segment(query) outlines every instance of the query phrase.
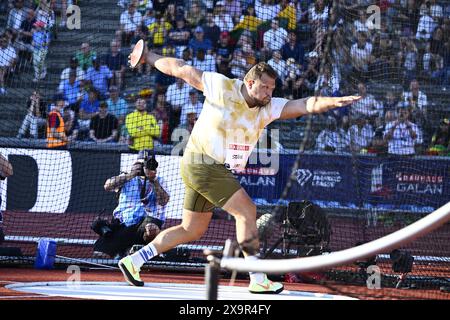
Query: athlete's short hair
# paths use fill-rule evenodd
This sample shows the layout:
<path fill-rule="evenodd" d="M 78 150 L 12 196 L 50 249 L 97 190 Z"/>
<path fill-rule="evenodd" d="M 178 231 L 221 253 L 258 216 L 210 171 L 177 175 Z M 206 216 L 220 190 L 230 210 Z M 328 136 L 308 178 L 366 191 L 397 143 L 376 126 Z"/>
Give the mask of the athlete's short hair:
<path fill-rule="evenodd" d="M 277 72 L 268 64 L 265 62 L 259 62 L 250 69 L 247 73 L 244 78 L 244 80 L 253 80 L 260 79 L 264 73 L 268 75 L 270 77 L 274 79 L 276 79 L 278 76 Z"/>

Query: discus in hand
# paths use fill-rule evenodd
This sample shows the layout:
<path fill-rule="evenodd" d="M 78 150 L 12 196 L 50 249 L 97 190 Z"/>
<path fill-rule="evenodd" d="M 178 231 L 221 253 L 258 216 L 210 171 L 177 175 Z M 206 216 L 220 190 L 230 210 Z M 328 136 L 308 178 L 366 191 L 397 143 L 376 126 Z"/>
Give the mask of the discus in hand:
<path fill-rule="evenodd" d="M 131 68 L 135 68 L 136 66 L 140 64 L 145 63 L 145 54 L 144 56 L 145 50 L 145 44 L 144 40 L 140 39 L 136 44 L 133 49 L 131 53 L 128 57 L 128 63 Z"/>

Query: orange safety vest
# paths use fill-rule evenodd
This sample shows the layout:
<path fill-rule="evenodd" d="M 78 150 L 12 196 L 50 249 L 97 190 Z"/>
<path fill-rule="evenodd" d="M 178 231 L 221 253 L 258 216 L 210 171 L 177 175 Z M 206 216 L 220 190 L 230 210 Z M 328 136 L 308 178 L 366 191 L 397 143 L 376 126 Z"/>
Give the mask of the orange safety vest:
<path fill-rule="evenodd" d="M 52 136 L 51 129 L 47 119 L 47 127 L 46 131 L 47 135 L 47 147 L 49 148 L 53 148 L 67 145 L 67 142 L 61 140 Z M 58 116 L 59 120 L 59 125 L 56 129 L 57 134 L 58 133 L 65 133 L 65 128 L 64 121 L 62 117 L 59 112 L 53 111 L 49 113 L 48 118 L 49 120 L 52 114 L 56 114 Z"/>

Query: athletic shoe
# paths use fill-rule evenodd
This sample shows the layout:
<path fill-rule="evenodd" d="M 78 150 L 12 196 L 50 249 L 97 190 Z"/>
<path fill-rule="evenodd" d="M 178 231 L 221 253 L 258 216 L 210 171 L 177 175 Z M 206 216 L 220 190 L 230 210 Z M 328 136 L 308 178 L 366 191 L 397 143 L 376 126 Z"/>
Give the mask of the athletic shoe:
<path fill-rule="evenodd" d="M 1 87 L 0 88 L 0 95 L 6 95 L 7 92 L 5 88 Z"/>
<path fill-rule="evenodd" d="M 118 264 L 119 267 L 123 274 L 125 279 L 130 285 L 137 286 L 144 286 L 144 282 L 140 279 L 140 274 L 139 276 L 140 268 L 135 267 L 130 256 L 126 256 L 126 257 L 120 260 Z"/>
<path fill-rule="evenodd" d="M 248 288 L 251 293 L 258 294 L 277 294 L 283 291 L 284 287 L 282 283 L 277 282 L 273 282 L 268 279 L 266 275 L 264 275 L 265 278 L 263 282 L 259 283 L 255 281 L 251 281 L 249 286 Z"/>

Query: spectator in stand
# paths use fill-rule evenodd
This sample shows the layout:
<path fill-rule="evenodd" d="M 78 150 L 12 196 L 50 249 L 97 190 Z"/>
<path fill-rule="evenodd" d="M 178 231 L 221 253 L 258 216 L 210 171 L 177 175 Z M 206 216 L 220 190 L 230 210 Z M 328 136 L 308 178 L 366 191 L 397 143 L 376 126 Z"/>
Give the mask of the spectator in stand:
<path fill-rule="evenodd" d="M 418 25 L 416 35 L 416 39 L 419 40 L 425 41 L 430 39 L 434 30 L 435 29 L 437 25 L 433 18 L 431 17 L 429 8 L 427 8 L 423 10 L 423 14 L 420 19 Z"/>
<path fill-rule="evenodd" d="M 323 73 L 319 75 L 315 85 L 315 90 L 321 93 L 320 95 L 329 97 L 336 96 L 340 96 L 339 76 L 331 70 L 331 66 L 327 65 L 323 67 Z M 349 107 L 345 106 L 345 107 L 331 110 L 333 113 L 342 111 L 344 108 L 346 109 Z"/>
<path fill-rule="evenodd" d="M 371 143 L 374 136 L 374 132 L 372 126 L 369 124 L 364 116 L 359 115 L 355 118 L 351 119 L 356 123 L 352 125 L 349 130 L 350 146 L 350 150 L 355 153 L 366 153 Z"/>
<path fill-rule="evenodd" d="M 194 38 L 192 38 L 189 42 L 189 49 L 190 47 L 194 56 L 196 55 L 198 49 L 201 48 L 207 51 L 207 52 L 213 48 L 213 46 L 211 40 L 205 38 L 204 36 L 204 32 L 203 27 L 199 26 L 195 28 L 194 33 Z"/>
<path fill-rule="evenodd" d="M 396 110 L 397 106 L 399 102 L 398 99 L 394 93 L 395 92 L 389 91 L 386 94 L 384 103 L 383 104 L 383 108 L 385 112 L 390 111 L 388 110 L 392 111 Z"/>
<path fill-rule="evenodd" d="M 38 91 L 33 91 L 31 96 L 27 102 L 28 108 L 28 112 L 23 121 L 18 133 L 17 138 L 21 138 L 25 137 L 27 130 L 29 130 L 30 137 L 34 139 L 38 139 L 38 129 L 46 124 L 46 105 L 40 95 Z"/>
<path fill-rule="evenodd" d="M 403 92 L 403 99 L 406 104 L 410 107 L 410 111 L 414 119 L 424 119 L 428 116 L 426 112 L 428 103 L 427 96 L 424 92 L 420 91 L 419 82 L 415 79 L 411 81 L 409 88 L 411 90 L 407 92 Z"/>
<path fill-rule="evenodd" d="M 94 87 L 101 95 L 102 99 L 106 98 L 108 91 L 110 80 L 112 79 L 113 75 L 110 69 L 106 65 L 102 65 L 99 58 L 93 58 L 93 66 L 88 69 L 86 73 L 86 81 Z"/>
<path fill-rule="evenodd" d="M 109 112 L 116 117 L 118 121 L 119 129 L 123 126 L 125 122 L 125 118 L 128 113 L 128 104 L 119 94 L 119 88 L 115 86 L 111 86 L 110 88 L 109 97 L 106 102 L 107 103 Z"/>
<path fill-rule="evenodd" d="M 205 16 L 205 13 L 201 8 L 198 2 L 197 1 L 193 1 L 189 10 L 185 12 L 185 16 L 187 23 L 190 28 L 194 28 L 200 25 L 201 21 Z"/>
<path fill-rule="evenodd" d="M 59 25 L 61 27 L 65 27 L 67 22 L 67 14 L 66 14 L 68 7 L 72 5 L 72 0 L 52 0 L 52 8 L 57 11 L 61 14 L 61 17 Z"/>
<path fill-rule="evenodd" d="M 402 62 L 400 63 L 403 67 L 404 77 L 405 81 L 410 81 L 416 77 L 417 73 L 418 54 L 418 50 L 416 46 L 413 41 L 408 39 L 407 41 L 400 39 L 401 50 L 402 49 L 399 53 L 399 60 Z"/>
<path fill-rule="evenodd" d="M 50 6 L 50 2 L 43 1 L 39 1 L 39 4 L 36 10 L 36 20 L 38 21 L 42 21 L 46 24 L 47 30 L 51 30 L 52 29 L 54 25 L 56 20 L 54 12 Z"/>
<path fill-rule="evenodd" d="M 230 71 L 229 63 L 227 63 L 223 61 L 221 61 L 218 65 L 218 67 L 217 72 L 222 74 L 229 78 L 233 78 L 234 77 L 232 73 L 231 75 L 231 69 Z"/>
<path fill-rule="evenodd" d="M 210 40 L 213 46 L 217 45 L 219 41 L 219 36 L 221 33 L 221 29 L 216 25 L 213 12 L 209 10 L 206 14 L 206 21 L 202 28 L 203 28 L 204 32 L 204 38 Z"/>
<path fill-rule="evenodd" d="M 202 108 L 203 104 L 199 101 L 198 97 L 198 93 L 195 89 L 191 89 L 189 93 L 189 102 L 185 105 L 183 105 L 180 118 L 180 125 L 182 126 L 187 125 L 188 121 L 188 114 L 190 113 L 194 113 L 198 119 L 198 116 L 199 118 Z"/>
<path fill-rule="evenodd" d="M 228 32 L 222 32 L 220 35 L 220 40 L 215 49 L 216 57 L 216 62 L 219 66 L 222 61 L 226 63 L 226 64 L 230 63 L 230 62 L 232 58 L 232 50 L 229 45 L 230 37 Z"/>
<path fill-rule="evenodd" d="M 310 5 L 309 12 L 309 22 L 312 26 L 312 29 L 315 35 L 315 46 L 314 44 L 315 49 L 321 57 L 321 50 L 323 42 L 323 39 L 326 33 L 328 27 L 329 15 L 329 8 L 325 5 L 324 0 L 319 0 Z"/>
<path fill-rule="evenodd" d="M 20 28 L 18 32 L 18 37 L 16 41 L 16 48 L 20 51 L 26 51 L 30 53 L 34 52 L 33 51 L 32 42 L 32 34 L 33 26 L 36 21 L 35 16 L 35 11 L 31 9 L 27 12 L 26 18 L 21 22 Z"/>
<path fill-rule="evenodd" d="M 63 113 L 63 117 L 65 128 L 65 133 L 68 138 L 68 143 L 72 142 L 76 140 L 78 136 L 79 128 L 78 120 L 75 112 L 69 107 L 65 107 Z"/>
<path fill-rule="evenodd" d="M 153 0 L 153 11 L 154 9 L 156 13 L 157 12 L 164 13 L 167 9 L 168 5 L 172 2 L 174 1 L 172 0 Z"/>
<path fill-rule="evenodd" d="M 298 97 L 297 92 L 298 91 L 294 89 L 294 86 L 295 82 L 299 79 L 302 74 L 303 70 L 302 71 L 303 67 L 300 64 L 296 63 L 295 59 L 293 58 L 289 58 L 286 62 L 286 77 L 284 82 L 283 83 L 283 87 L 284 95 L 289 99 L 297 99 Z"/>
<path fill-rule="evenodd" d="M 183 59 L 184 60 L 186 64 L 191 65 L 193 63 L 191 50 L 189 48 L 185 48 L 182 53 L 181 59 Z"/>
<path fill-rule="evenodd" d="M 444 17 L 442 5 L 436 3 L 436 0 L 427 0 L 421 5 L 420 10 L 421 15 L 429 10 L 431 16 L 434 20 L 438 24 L 443 17 Z"/>
<path fill-rule="evenodd" d="M 277 73 L 279 78 L 282 82 L 284 82 L 286 77 L 287 65 L 285 60 L 283 60 L 281 54 L 279 50 L 274 50 L 272 54 L 272 59 L 269 60 L 268 63 Z"/>
<path fill-rule="evenodd" d="M 367 33 L 371 30 L 375 29 L 373 23 L 374 23 L 374 19 L 368 20 L 367 17 L 366 8 L 358 10 L 358 19 L 354 21 L 353 26 L 353 35 L 356 39 L 358 32 L 362 32 Z"/>
<path fill-rule="evenodd" d="M 224 1 L 218 1 L 215 6 L 214 11 L 215 11 L 214 20 L 216 25 L 220 28 L 221 32 L 226 31 L 230 32 L 231 31 L 232 31 L 234 27 L 234 23 L 232 18 L 225 10 L 224 5 Z"/>
<path fill-rule="evenodd" d="M 169 33 L 173 26 L 168 22 L 163 14 L 157 13 L 156 17 L 156 21 L 148 27 L 149 35 L 150 42 L 154 48 L 160 48 L 168 42 L 169 37 Z"/>
<path fill-rule="evenodd" d="M 188 140 L 189 142 L 189 137 L 196 122 L 198 118 L 198 116 L 196 112 L 188 112 L 186 116 L 187 120 L 185 124 L 184 125 L 180 125 L 176 128 L 174 129 L 172 134 L 171 136 L 171 140 L 178 150 L 180 150 L 179 155 L 185 150 Z"/>
<path fill-rule="evenodd" d="M 397 120 L 386 124 L 386 127 L 384 133 L 384 138 L 388 144 L 388 153 L 392 155 L 412 155 L 416 154 L 416 150 L 422 143 L 422 133 L 418 126 L 410 121 L 410 113 L 408 108 L 399 108 Z"/>
<path fill-rule="evenodd" d="M 263 37 L 264 47 L 267 50 L 273 51 L 276 50 L 281 50 L 281 49 L 286 42 L 288 34 L 286 30 L 283 28 L 279 26 L 279 20 L 280 19 L 277 18 L 273 19 L 271 25 L 271 29 L 265 32 Z"/>
<path fill-rule="evenodd" d="M 308 54 L 308 64 L 305 70 L 294 84 L 294 89 L 297 93 L 297 95 L 302 96 L 308 93 L 313 93 L 315 88 L 316 83 L 319 75 L 319 61 L 317 52 L 313 51 Z"/>
<path fill-rule="evenodd" d="M 392 13 L 392 18 L 387 20 L 392 24 L 392 30 L 399 30 L 406 33 L 410 36 L 414 36 L 415 28 L 419 23 L 420 15 L 418 14 L 420 2 L 413 0 L 408 0 L 402 4 L 400 2 L 400 6 L 394 5 L 390 7 Z"/>
<path fill-rule="evenodd" d="M 118 121 L 116 117 L 108 112 L 108 106 L 106 102 L 102 102 L 100 106 L 98 114 L 92 117 L 90 123 L 90 129 L 89 136 L 92 141 L 99 143 L 117 142 L 118 125 Z"/>
<path fill-rule="evenodd" d="M 196 57 L 193 60 L 193 66 L 200 70 L 207 72 L 216 72 L 216 64 L 215 60 L 213 56 L 209 54 L 206 54 L 204 49 L 200 48 L 197 51 Z"/>
<path fill-rule="evenodd" d="M 430 43 L 426 43 L 426 52 L 423 57 L 423 62 L 424 74 L 436 84 L 440 84 L 444 82 L 445 77 L 446 73 L 446 69 L 444 67 L 444 59 L 439 53 L 435 52 L 435 53 L 431 52 L 431 48 Z"/>
<path fill-rule="evenodd" d="M 91 89 L 88 94 L 80 104 L 79 117 L 78 121 L 80 133 L 84 133 L 89 130 L 90 124 L 91 119 L 98 113 L 100 104 L 98 97 L 98 93 L 95 89 Z"/>
<path fill-rule="evenodd" d="M 113 76 L 111 84 L 122 88 L 127 64 L 127 59 L 124 54 L 119 51 L 119 44 L 114 40 L 110 43 L 111 50 L 104 58 L 104 63 L 112 73 Z"/>
<path fill-rule="evenodd" d="M 242 51 L 238 49 L 236 49 L 233 54 L 233 58 L 230 63 L 229 65 L 231 69 L 231 73 L 233 76 L 233 78 L 243 79 L 247 71 L 247 63 L 245 58 L 243 55 Z"/>
<path fill-rule="evenodd" d="M 369 150 L 370 153 L 373 153 L 383 155 L 387 154 L 388 148 L 387 149 L 388 144 L 384 137 L 384 133 L 386 128 L 386 124 L 396 120 L 397 114 L 395 110 L 387 110 L 385 113 L 385 117 L 379 117 L 375 119 L 375 129 L 371 147 Z"/>
<path fill-rule="evenodd" d="M 65 124 L 61 113 L 64 109 L 65 103 L 64 99 L 61 97 L 57 97 L 55 105 L 52 111 L 48 114 L 46 135 L 47 141 L 47 147 L 55 149 L 56 148 L 65 148 L 68 142 L 68 139 L 65 133 Z"/>
<path fill-rule="evenodd" d="M 73 57 L 71 57 L 69 63 L 69 67 L 65 68 L 62 72 L 60 78 L 61 82 L 69 79 L 69 77 L 70 73 L 75 72 L 76 74 L 76 80 L 80 82 L 80 85 L 85 79 L 85 73 L 82 68 L 78 66 L 78 62 L 77 58 Z"/>
<path fill-rule="evenodd" d="M 338 128 L 336 119 L 332 117 L 327 118 L 326 128 L 320 132 L 316 140 L 316 148 L 318 151 L 335 152 L 342 152 L 347 151 L 350 143 L 349 135 L 342 128 Z"/>
<path fill-rule="evenodd" d="M 427 151 L 427 154 L 432 155 L 441 155 L 450 156 L 450 122 L 448 118 L 445 118 L 440 121 L 439 126 L 434 133 L 432 137 L 430 145 Z"/>
<path fill-rule="evenodd" d="M 146 107 L 146 103 L 144 99 L 138 98 L 135 103 L 136 109 L 135 111 L 127 115 L 125 123 L 128 133 L 130 137 L 130 143 L 129 148 L 133 150 L 138 151 L 145 149 L 153 149 L 154 145 L 154 139 L 155 139 L 160 137 L 160 129 L 154 116 L 148 113 Z"/>
<path fill-rule="evenodd" d="M 6 25 L 6 29 L 12 29 L 15 34 L 19 33 L 21 26 L 22 22 L 26 19 L 27 15 L 27 10 L 24 6 L 24 1 L 22 0 L 15 0 L 14 3 L 14 8 L 10 10 L 7 21 Z"/>
<path fill-rule="evenodd" d="M 260 19 L 264 21 L 268 21 L 272 20 L 277 16 L 281 9 L 280 5 L 279 4 L 275 4 L 270 0 L 255 0 L 255 8 L 256 16 Z"/>
<path fill-rule="evenodd" d="M 47 72 L 45 60 L 48 52 L 48 47 L 50 43 L 50 36 L 49 32 L 45 29 L 47 25 L 42 21 L 38 20 L 34 25 L 32 40 L 33 54 L 33 59 L 34 77 L 33 82 L 38 82 L 36 81 L 43 80 L 46 76 Z"/>
<path fill-rule="evenodd" d="M 240 29 L 247 30 L 252 32 L 256 32 L 257 28 L 263 21 L 256 16 L 256 13 L 255 8 L 253 4 L 249 4 L 243 12 L 239 19 L 239 22 L 235 24 L 234 30 L 238 30 Z"/>
<path fill-rule="evenodd" d="M 301 43 L 297 41 L 297 37 L 296 32 L 295 32 L 290 31 L 288 35 L 288 41 L 282 46 L 281 51 L 282 56 L 283 60 L 287 61 L 289 58 L 293 58 L 296 62 L 303 66 L 304 62 L 304 49 Z"/>
<path fill-rule="evenodd" d="M 187 144 L 189 136 L 198 118 L 198 114 L 193 111 L 191 111 L 186 114 L 186 121 L 184 124 L 180 124 L 177 128 L 176 127 L 172 134 L 172 141 L 177 144 L 178 149 L 184 150 Z"/>
<path fill-rule="evenodd" d="M 76 58 L 80 67 L 85 71 L 89 69 L 88 68 L 92 67 L 92 62 L 94 58 L 96 58 L 97 55 L 95 51 L 91 50 L 89 43 L 86 42 L 81 44 L 81 50 L 76 53 Z"/>
<path fill-rule="evenodd" d="M 370 76 L 375 77 L 380 74 L 388 74 L 400 67 L 401 63 L 397 63 L 395 54 L 398 50 L 394 49 L 392 40 L 389 37 L 389 33 L 382 33 L 380 35 L 375 33 L 374 39 L 374 43 L 372 55 L 373 56 L 370 68 L 372 72 Z"/>
<path fill-rule="evenodd" d="M 365 80 L 368 76 L 369 66 L 372 60 L 372 44 L 367 41 L 367 37 L 365 33 L 359 32 L 357 39 L 357 43 L 352 45 L 350 53 L 353 70 L 356 76 Z"/>
<path fill-rule="evenodd" d="M 176 57 L 177 57 L 181 58 L 183 50 L 186 48 L 189 43 L 189 42 L 191 35 L 190 31 L 186 26 L 186 22 L 183 16 L 181 15 L 176 17 L 176 27 L 169 32 L 169 40 L 171 44 L 175 46 L 176 52 Z"/>
<path fill-rule="evenodd" d="M 8 43 L 8 39 L 3 35 L 0 39 L 0 96 L 6 94 L 7 92 L 5 88 L 5 78 L 7 74 L 13 70 L 15 66 L 17 61 L 17 57 L 15 49 L 10 45 Z"/>
<path fill-rule="evenodd" d="M 362 98 L 356 102 L 351 106 L 351 114 L 355 116 L 361 115 L 367 118 L 372 121 L 377 117 L 383 116 L 383 105 L 375 99 L 375 98 L 372 94 L 368 94 L 366 86 L 363 82 L 358 82 L 358 93 Z"/>
<path fill-rule="evenodd" d="M 156 119 L 159 126 L 161 130 L 161 142 L 164 144 L 169 144 L 172 131 L 175 126 L 173 122 L 173 117 L 171 117 L 171 107 L 166 101 L 166 95 L 162 92 L 157 92 L 154 105 L 156 105 L 151 113 Z"/>
<path fill-rule="evenodd" d="M 229 15 L 233 20 L 234 21 L 238 21 L 242 13 L 241 4 L 239 0 L 224 0 L 223 3 L 223 5 L 225 13 Z"/>
<path fill-rule="evenodd" d="M 147 29 L 148 29 L 148 27 L 156 21 L 155 13 L 153 9 L 148 9 L 142 19 L 142 26 Z"/>
<path fill-rule="evenodd" d="M 174 2 L 170 2 L 167 7 L 164 13 L 165 20 L 173 26 L 177 25 L 176 24 L 177 16 L 177 10 Z"/>
<path fill-rule="evenodd" d="M 182 106 L 188 103 L 189 99 L 189 92 L 191 88 L 184 80 L 177 78 L 174 84 L 170 85 L 168 88 L 166 92 L 166 98 L 167 102 L 171 104 L 174 110 L 181 110 Z"/>
<path fill-rule="evenodd" d="M 446 55 L 445 54 L 446 49 L 445 47 L 445 43 L 447 40 L 444 36 L 444 28 L 442 27 L 438 27 L 434 30 L 432 38 L 429 43 L 430 47 L 430 53 L 433 54 L 438 54 L 442 56 Z M 450 19 L 448 21 L 450 24 Z M 448 32 L 448 28 L 447 31 L 445 32 Z"/>
<path fill-rule="evenodd" d="M 64 99 L 69 105 L 72 110 L 79 110 L 79 104 L 83 97 L 82 98 L 81 86 L 80 82 L 76 80 L 76 72 L 71 72 L 69 75 L 69 79 L 61 81 L 58 89 L 58 93 L 62 95 Z"/>
<path fill-rule="evenodd" d="M 131 40 L 134 36 L 138 28 L 140 28 L 142 21 L 142 17 L 141 13 L 136 10 L 136 5 L 133 1 L 128 5 L 128 9 L 123 12 L 120 17 L 120 29 L 122 33 L 122 41 L 125 45 L 129 45 Z"/>

